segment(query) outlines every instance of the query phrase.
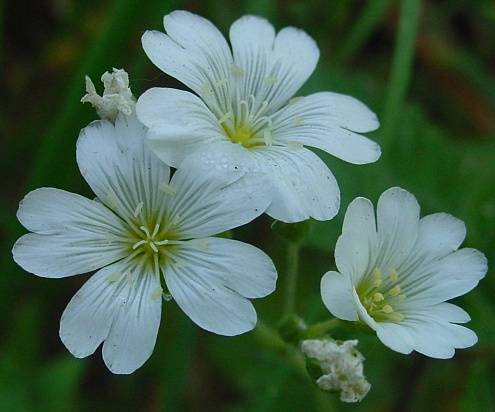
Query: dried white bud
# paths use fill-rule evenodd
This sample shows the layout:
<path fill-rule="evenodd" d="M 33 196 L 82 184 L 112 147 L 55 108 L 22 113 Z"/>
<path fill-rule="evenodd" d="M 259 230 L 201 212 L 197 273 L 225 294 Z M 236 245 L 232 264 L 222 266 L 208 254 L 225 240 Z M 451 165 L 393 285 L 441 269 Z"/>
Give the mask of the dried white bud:
<path fill-rule="evenodd" d="M 80 101 L 84 103 L 89 102 L 95 108 L 100 118 L 109 120 L 113 122 L 120 112 L 128 116 L 132 114 L 135 106 L 135 100 L 129 86 L 129 79 L 128 74 L 125 70 L 113 68 L 112 72 L 105 72 L 101 77 L 104 87 L 103 96 L 97 94 L 95 86 L 90 78 L 86 76 L 86 93 Z"/>
<path fill-rule="evenodd" d="M 339 343 L 331 340 L 306 340 L 302 342 L 301 348 L 304 354 L 309 358 L 316 360 L 323 373 L 316 381 L 317 385 L 323 390 L 330 391 L 340 391 L 340 399 L 344 402 L 357 402 L 362 400 L 366 396 L 370 389 L 371 385 L 366 379 L 363 373 L 363 366 L 364 356 L 354 347 L 358 344 L 358 340 L 350 340 Z"/>

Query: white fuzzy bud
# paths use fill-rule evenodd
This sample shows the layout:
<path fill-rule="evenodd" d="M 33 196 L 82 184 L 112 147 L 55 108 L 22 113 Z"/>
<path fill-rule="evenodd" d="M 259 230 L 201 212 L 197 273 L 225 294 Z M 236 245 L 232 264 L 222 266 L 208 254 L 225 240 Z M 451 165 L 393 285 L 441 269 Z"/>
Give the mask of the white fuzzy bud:
<path fill-rule="evenodd" d="M 371 385 L 366 379 L 363 373 L 363 366 L 364 356 L 354 348 L 358 344 L 358 340 L 350 340 L 340 343 L 330 340 L 318 340 L 306 340 L 302 342 L 301 349 L 307 357 L 316 360 L 323 373 L 316 382 L 320 389 L 327 391 L 340 391 L 340 399 L 344 402 L 357 402 L 362 400 L 366 396 L 370 389 Z"/>
<path fill-rule="evenodd" d="M 135 100 L 129 86 L 129 79 L 128 74 L 125 70 L 113 68 L 112 72 L 105 72 L 101 77 L 104 87 L 103 96 L 97 94 L 95 86 L 90 78 L 86 75 L 86 93 L 80 101 L 84 103 L 89 102 L 95 108 L 100 118 L 109 120 L 113 122 L 120 112 L 128 116 L 132 114 L 135 106 Z"/>

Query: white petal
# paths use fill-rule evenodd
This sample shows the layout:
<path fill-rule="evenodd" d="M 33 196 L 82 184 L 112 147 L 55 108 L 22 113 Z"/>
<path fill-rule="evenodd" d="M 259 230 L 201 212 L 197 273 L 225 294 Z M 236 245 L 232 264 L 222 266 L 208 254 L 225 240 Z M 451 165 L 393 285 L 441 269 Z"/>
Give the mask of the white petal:
<path fill-rule="evenodd" d="M 341 272 L 351 276 L 352 282 L 354 285 L 358 285 L 362 278 L 369 274 L 373 270 L 372 266 L 374 262 L 374 259 L 366 242 L 366 238 L 364 238 L 355 233 L 342 233 L 339 237 L 336 243 L 335 250 L 335 261 L 337 269 Z"/>
<path fill-rule="evenodd" d="M 138 122 L 136 118 L 120 116 L 116 119 L 115 128 L 110 122 L 102 121 L 94 122 L 82 130 L 77 143 L 77 161 L 82 174 L 100 200 L 124 218 L 133 215 L 139 203 L 144 203 L 143 212 L 146 217 L 166 200 L 166 195 L 158 188 L 164 183 L 168 183 L 170 174 L 169 167 L 159 160 L 145 145 L 144 138 L 146 131 L 145 127 Z"/>
<path fill-rule="evenodd" d="M 274 139 L 285 142 L 296 141 L 311 146 L 319 148 L 345 161 L 356 164 L 364 164 L 374 162 L 379 158 L 381 153 L 379 145 L 366 137 L 352 132 L 357 131 L 361 132 L 374 130 L 379 126 L 375 115 L 363 104 L 352 97 L 329 92 L 323 92 L 296 99 L 288 105 L 272 116 L 273 126 L 272 134 Z"/>
<path fill-rule="evenodd" d="M 415 321 L 407 321 L 407 331 L 413 342 L 413 349 L 427 356 L 440 359 L 449 359 L 454 355 L 455 351 L 454 347 L 450 343 L 447 337 L 439 327 L 435 324 L 427 322 L 414 320 Z"/>
<path fill-rule="evenodd" d="M 106 365 L 114 374 L 130 374 L 143 365 L 146 360 L 151 356 L 155 345 L 161 318 L 161 309 L 162 291 L 158 274 L 150 272 L 144 267 L 133 273 L 131 278 L 124 281 L 126 285 L 115 300 L 114 304 L 118 310 L 108 336 L 103 345 L 103 358 Z"/>
<path fill-rule="evenodd" d="M 374 260 L 376 254 L 377 240 L 376 224 L 373 205 L 368 199 L 362 198 L 355 198 L 349 205 L 344 219 L 342 235 L 338 239 L 335 250 L 335 259 L 337 267 L 340 272 L 350 274 L 353 280 L 353 284 L 357 285 L 361 278 L 373 270 Z"/>
<path fill-rule="evenodd" d="M 103 237 L 95 239 L 94 235 L 85 236 L 80 233 L 72 233 L 48 235 L 42 235 L 34 233 L 30 233 L 21 237 L 15 244 L 12 251 L 15 262 L 21 266 L 24 270 L 42 277 L 59 278 L 90 272 L 123 258 L 127 253 L 121 244 L 111 244 Z"/>
<path fill-rule="evenodd" d="M 88 272 L 94 270 L 123 258 L 126 254 L 126 249 L 124 244 L 118 240 L 125 229 L 121 220 L 100 203 L 75 194 L 52 188 L 41 188 L 29 193 L 20 204 L 18 215 L 19 220 L 25 227 L 39 233 L 32 233 L 22 236 L 15 244 L 12 252 L 15 261 L 26 270 L 39 276 L 48 277 L 64 277 Z"/>
<path fill-rule="evenodd" d="M 247 15 L 238 19 L 231 25 L 229 34 L 235 61 L 243 67 L 247 66 L 254 63 L 254 59 L 261 56 L 266 58 L 267 54 L 272 51 L 275 38 L 275 30 L 268 20 L 257 16 Z"/>
<path fill-rule="evenodd" d="M 420 208 L 416 199 L 412 194 L 401 188 L 395 187 L 384 192 L 379 199 L 377 209 L 377 224 L 379 241 L 381 242 L 380 249 L 381 254 L 377 263 L 380 269 L 385 273 L 398 268 L 401 263 L 408 257 L 417 239 Z"/>
<path fill-rule="evenodd" d="M 164 24 L 167 34 L 156 31 L 146 31 L 142 38 L 143 49 L 152 62 L 163 71 L 181 81 L 200 95 L 204 95 L 206 90 L 222 80 L 227 78 L 232 64 L 232 56 L 226 40 L 214 25 L 206 19 L 186 11 L 175 11 L 164 17 Z"/>
<path fill-rule="evenodd" d="M 465 323 L 470 321 L 471 319 L 468 313 L 463 309 L 453 304 L 445 302 L 432 307 L 428 307 L 428 311 L 430 315 L 436 318 L 440 321 L 458 323 Z"/>
<path fill-rule="evenodd" d="M 141 95 L 136 106 L 136 111 L 140 121 L 150 129 L 147 134 L 148 142 L 152 149 L 163 162 L 174 167 L 178 167 L 184 158 L 202 144 L 210 144 L 216 141 L 228 141 L 225 133 L 212 113 L 198 97 L 189 92 L 166 88 L 151 88 Z"/>
<path fill-rule="evenodd" d="M 485 275 L 487 271 L 487 259 L 482 253 L 474 249 L 467 248 L 463 248 L 429 265 L 422 271 L 409 276 L 403 284 L 403 290 L 405 294 L 409 296 L 409 300 L 410 304 L 419 305 L 433 305 L 462 295 L 474 288 Z"/>
<path fill-rule="evenodd" d="M 381 342 L 391 349 L 399 353 L 408 354 L 412 352 L 414 343 L 404 327 L 398 324 L 387 322 L 379 323 L 377 329 L 377 336 Z"/>
<path fill-rule="evenodd" d="M 314 70 L 319 58 L 319 50 L 314 40 L 305 31 L 292 27 L 286 27 L 277 33 L 274 44 L 273 55 L 271 61 L 272 64 L 269 76 L 275 80 L 273 95 L 271 99 L 271 106 L 273 109 L 278 108 L 293 96 L 307 80 Z"/>
<path fill-rule="evenodd" d="M 239 95 L 246 100 L 251 95 L 256 96 L 259 102 L 266 100 L 270 103 L 267 99 L 270 91 L 276 87 L 276 81 L 268 76 L 271 69 L 271 60 L 273 53 L 273 46 L 275 38 L 275 31 L 272 25 L 265 19 L 254 16 L 243 16 L 232 24 L 230 31 L 230 39 L 232 46 L 236 71 L 233 72 L 232 83 L 237 87 Z"/>
<path fill-rule="evenodd" d="M 221 239 L 207 238 L 189 241 L 182 245 L 174 252 L 174 256 L 164 270 L 167 287 L 177 303 L 186 314 L 197 324 L 204 329 L 219 334 L 229 336 L 238 335 L 253 329 L 256 323 L 256 312 L 252 305 L 246 297 L 263 296 L 269 293 L 274 289 L 276 276 L 275 271 L 269 258 L 260 251 L 243 243 Z"/>
<path fill-rule="evenodd" d="M 240 96 L 246 100 L 252 94 L 259 102 L 266 101 L 269 106 L 269 112 L 273 113 L 290 99 L 304 83 L 314 70 L 319 57 L 319 51 L 313 39 L 303 31 L 292 27 L 285 28 L 276 35 L 272 25 L 267 20 L 253 16 L 244 16 L 232 24 L 230 31 L 230 36 L 237 72 L 233 76 L 232 83 L 238 87 Z"/>
<path fill-rule="evenodd" d="M 478 341 L 475 333 L 469 329 L 462 326 L 439 320 L 437 310 L 434 308 L 425 308 L 418 311 L 404 312 L 405 318 L 401 323 L 411 337 L 413 342 L 413 348 L 417 351 L 431 357 L 444 359 L 452 357 L 456 348 L 464 348 L 472 346 Z"/>
<path fill-rule="evenodd" d="M 337 214 L 340 203 L 340 193 L 336 180 L 325 164 L 313 153 L 306 149 L 294 149 L 274 146 L 269 148 L 265 148 L 254 153 L 258 160 L 259 167 L 263 169 L 272 182 L 273 192 L 273 199 L 267 213 L 274 218 L 281 221 L 290 223 L 305 220 L 311 217 L 317 220 L 330 220 Z"/>
<path fill-rule="evenodd" d="M 124 227 L 122 220 L 100 203 L 86 198 L 77 194 L 54 188 L 39 188 L 28 193 L 20 203 L 17 216 L 22 225 L 28 230 L 42 234 L 56 234 L 65 232 L 80 231 L 90 233 L 94 233 L 97 238 L 101 237 L 103 233 L 120 234 Z"/>
<path fill-rule="evenodd" d="M 352 294 L 352 285 L 350 279 L 337 272 L 329 271 L 321 278 L 321 294 L 323 302 L 329 311 L 337 318 L 350 321 L 358 321 L 358 316 Z"/>
<path fill-rule="evenodd" d="M 177 193 L 171 199 L 167 215 L 174 226 L 178 237 L 182 239 L 186 239 L 210 236 L 246 224 L 264 212 L 270 203 L 269 187 L 264 176 L 259 173 L 252 172 L 249 157 L 243 147 L 228 143 L 224 145 L 199 151 L 186 158 L 172 178 L 171 185 Z"/>
<path fill-rule="evenodd" d="M 377 233 L 374 209 L 373 204 L 368 199 L 361 197 L 356 197 L 349 205 L 346 211 L 343 224 L 342 233 L 359 233 L 371 243 L 376 242 L 376 235 Z"/>
<path fill-rule="evenodd" d="M 466 227 L 462 221 L 446 213 L 437 213 L 422 217 L 419 223 L 418 244 L 417 246 L 420 252 L 437 257 L 442 257 L 458 249 L 464 240 L 466 233 Z"/>
<path fill-rule="evenodd" d="M 60 338 L 71 353 L 77 357 L 85 357 L 93 353 L 104 340 L 104 357 L 109 368 L 115 373 L 130 373 L 143 364 L 153 350 L 161 314 L 161 295 L 157 299 L 152 292 L 160 287 L 159 279 L 152 274 L 145 274 L 122 260 L 95 273 L 74 296 L 63 313 L 60 324 Z M 133 276 L 128 276 L 130 270 Z"/>

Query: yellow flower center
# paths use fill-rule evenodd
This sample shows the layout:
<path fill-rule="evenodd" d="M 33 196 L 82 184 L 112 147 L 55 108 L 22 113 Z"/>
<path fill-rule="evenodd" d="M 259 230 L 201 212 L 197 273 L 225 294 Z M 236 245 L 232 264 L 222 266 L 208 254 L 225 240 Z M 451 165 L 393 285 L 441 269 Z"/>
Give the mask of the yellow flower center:
<path fill-rule="evenodd" d="M 379 268 L 375 268 L 371 274 L 362 282 L 358 285 L 357 290 L 358 297 L 370 316 L 377 322 L 392 322 L 396 323 L 401 322 L 404 318 L 403 314 L 399 312 L 395 309 L 398 303 L 407 296 L 401 292 L 401 288 L 399 282 L 399 276 L 396 270 L 392 270 L 387 278 L 385 278 Z"/>

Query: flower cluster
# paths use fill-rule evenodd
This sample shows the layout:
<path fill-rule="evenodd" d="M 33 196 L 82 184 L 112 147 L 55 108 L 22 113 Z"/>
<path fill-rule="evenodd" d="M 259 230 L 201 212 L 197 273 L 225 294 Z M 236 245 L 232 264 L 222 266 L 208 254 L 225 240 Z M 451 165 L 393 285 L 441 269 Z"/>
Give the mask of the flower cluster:
<path fill-rule="evenodd" d="M 13 246 L 13 259 L 24 269 L 41 277 L 58 278 L 95 272 L 70 301 L 60 320 L 60 339 L 75 357 L 89 356 L 103 343 L 103 360 L 113 373 L 131 373 L 143 364 L 153 351 L 161 318 L 163 300 L 173 300 L 201 328 L 225 336 L 239 335 L 254 328 L 258 317 L 250 299 L 265 297 L 276 289 L 277 272 L 269 256 L 254 246 L 215 235 L 248 223 L 263 213 L 287 223 L 333 219 L 340 207 L 339 187 L 331 171 L 308 147 L 317 148 L 354 165 L 375 162 L 380 156 L 380 146 L 362 134 L 379 128 L 375 114 L 354 97 L 325 91 L 302 97 L 293 97 L 316 67 L 320 52 L 312 38 L 303 31 L 289 26 L 277 32 L 269 22 L 260 17 L 244 16 L 231 25 L 228 42 L 212 22 L 186 11 L 176 11 L 164 17 L 165 32 L 147 31 L 142 38 L 143 50 L 157 67 L 190 88 L 191 92 L 167 88 L 151 88 L 136 99 L 130 90 L 128 74 L 122 69 L 103 74 L 104 93 L 100 97 L 92 81 L 86 76 L 87 93 L 81 100 L 93 104 L 100 118 L 81 130 L 76 147 L 76 158 L 81 174 L 97 197 L 93 199 L 50 187 L 31 191 L 20 203 L 17 218 L 28 231 Z M 376 218 L 371 201 L 359 197 L 348 206 L 342 232 L 335 249 L 336 271 L 325 273 L 320 284 L 323 303 L 336 318 L 359 322 L 374 331 L 385 345 L 401 353 L 416 351 L 435 358 L 450 358 L 456 349 L 473 345 L 477 338 L 472 331 L 458 324 L 470 320 L 466 312 L 447 301 L 473 289 L 488 270 L 485 257 L 475 249 L 459 249 L 467 231 L 461 221 L 447 214 L 435 214 L 420 218 L 418 201 L 404 189 L 391 188 L 379 198 Z M 328 340 L 304 340 L 300 350 L 319 363 L 322 373 L 316 383 L 324 390 L 339 390 L 344 402 L 360 401 L 371 388 L 363 374 L 363 356 L 355 350 L 356 340 L 340 343 Z"/>
<path fill-rule="evenodd" d="M 313 339 L 303 341 L 301 345 L 301 350 L 307 357 L 316 361 L 322 373 L 320 377 L 316 380 L 316 384 L 323 390 L 328 391 L 339 391 L 341 401 L 349 403 L 361 401 L 367 394 L 370 390 L 371 386 L 363 374 L 363 366 L 364 356 L 354 348 L 358 345 L 358 340 L 350 340 L 339 343 L 331 340 L 319 340 Z"/>

